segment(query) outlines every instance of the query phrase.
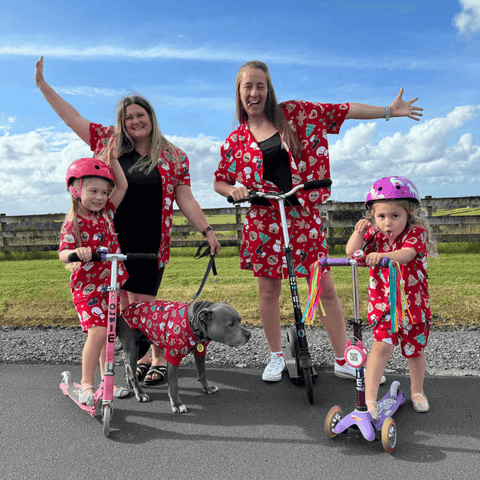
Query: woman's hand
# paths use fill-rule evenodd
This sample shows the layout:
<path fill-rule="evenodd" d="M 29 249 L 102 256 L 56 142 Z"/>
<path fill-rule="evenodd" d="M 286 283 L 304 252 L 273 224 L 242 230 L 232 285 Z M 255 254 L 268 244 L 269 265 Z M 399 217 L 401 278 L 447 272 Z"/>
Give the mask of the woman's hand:
<path fill-rule="evenodd" d="M 409 101 L 404 101 L 402 97 L 404 92 L 404 88 L 401 88 L 399 94 L 390 106 L 390 117 L 408 117 L 414 120 L 419 121 L 420 119 L 416 117 L 421 117 L 422 115 L 423 108 L 418 107 L 412 105 L 418 100 L 418 96 Z"/>
<path fill-rule="evenodd" d="M 218 254 L 221 248 L 221 246 L 218 241 L 213 230 L 209 230 L 207 233 L 205 238 L 208 243 L 210 247 L 210 255 L 214 255 Z"/>
<path fill-rule="evenodd" d="M 43 56 L 41 56 L 39 60 L 36 63 L 35 75 L 34 76 L 35 80 L 35 84 L 37 87 L 41 86 L 39 85 L 45 82 L 45 80 L 43 74 Z"/>
<path fill-rule="evenodd" d="M 240 186 L 242 187 L 232 187 L 229 193 L 229 194 L 234 200 L 235 201 L 248 197 L 249 193 L 249 190 L 244 186 Z"/>

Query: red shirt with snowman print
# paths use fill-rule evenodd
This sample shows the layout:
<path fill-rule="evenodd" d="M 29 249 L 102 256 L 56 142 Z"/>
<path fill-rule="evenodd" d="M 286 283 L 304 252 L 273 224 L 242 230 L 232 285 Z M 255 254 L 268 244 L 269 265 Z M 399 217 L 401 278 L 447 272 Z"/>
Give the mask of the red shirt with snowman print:
<path fill-rule="evenodd" d="M 77 263 L 71 275 L 71 289 L 74 305 L 84 302 L 105 292 L 110 284 L 110 262 L 88 262 L 86 263 Z M 77 216 L 80 231 L 81 247 L 90 247 L 93 252 L 97 252 L 99 247 L 106 247 L 109 253 L 120 253 L 120 248 L 113 224 L 113 219 L 115 207 L 109 198 L 104 209 L 97 214 L 98 223 L 82 217 Z M 73 222 L 69 220 L 63 224 L 61 231 L 60 250 L 75 250 L 77 246 L 77 232 Z M 122 286 L 129 277 L 123 263 L 119 261 L 117 282 Z"/>
<path fill-rule="evenodd" d="M 189 304 L 181 302 L 173 302 L 157 300 L 152 302 L 141 302 L 132 304 L 122 311 L 122 315 L 124 319 L 131 328 L 140 329 L 149 339 L 152 343 L 165 350 L 165 359 L 173 365 L 178 366 L 183 358 L 193 349 L 196 356 L 205 356 L 209 340 L 198 341 L 191 329 L 188 319 L 188 308 Z"/>
<path fill-rule="evenodd" d="M 372 252 L 387 253 L 410 247 L 416 251 L 416 256 L 405 265 L 400 265 L 408 307 L 414 323 L 424 323 L 431 320 L 432 316 L 430 306 L 428 288 L 428 277 L 426 272 L 427 262 L 427 251 L 426 244 L 427 234 L 424 228 L 420 226 L 409 226 L 390 245 L 386 237 L 374 227 L 370 228 L 364 236 L 364 241 L 368 243 L 376 233 L 375 239 L 364 249 L 367 255 Z M 370 325 L 376 325 L 386 315 L 390 315 L 390 306 L 389 299 L 390 291 L 389 272 L 388 268 L 375 267 L 370 269 L 368 317 Z M 404 316 L 408 319 L 406 311 Z"/>

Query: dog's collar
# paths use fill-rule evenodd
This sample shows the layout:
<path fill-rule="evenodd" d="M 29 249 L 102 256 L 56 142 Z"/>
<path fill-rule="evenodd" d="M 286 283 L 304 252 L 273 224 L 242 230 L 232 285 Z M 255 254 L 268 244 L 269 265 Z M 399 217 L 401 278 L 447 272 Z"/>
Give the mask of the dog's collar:
<path fill-rule="evenodd" d="M 194 335 L 199 343 L 209 340 L 207 336 L 204 335 L 202 331 L 197 328 L 194 328 L 190 322 L 190 327 Z M 196 313 L 193 314 L 195 315 L 193 316 L 198 317 L 198 314 Z M 198 318 L 196 323 L 198 324 Z"/>

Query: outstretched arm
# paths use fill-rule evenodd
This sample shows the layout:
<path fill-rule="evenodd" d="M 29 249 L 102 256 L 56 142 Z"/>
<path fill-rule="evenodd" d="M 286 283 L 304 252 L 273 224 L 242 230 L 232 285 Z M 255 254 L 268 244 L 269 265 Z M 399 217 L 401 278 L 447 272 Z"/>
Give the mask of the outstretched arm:
<path fill-rule="evenodd" d="M 390 118 L 399 117 L 407 117 L 417 121 L 419 121 L 422 114 L 423 108 L 412 105 L 418 100 L 418 96 L 409 101 L 404 101 L 402 97 L 404 91 L 402 87 L 398 95 L 389 107 L 390 109 Z M 386 114 L 385 108 L 380 106 L 374 106 L 356 103 L 350 103 L 350 109 L 345 119 L 360 119 L 358 120 L 370 119 L 385 118 Z"/>
<path fill-rule="evenodd" d="M 36 64 L 35 77 L 35 83 L 42 93 L 45 98 L 60 118 L 85 142 L 89 145 L 90 143 L 90 133 L 89 129 L 90 125 L 90 121 L 81 116 L 77 110 L 76 110 L 50 87 L 45 80 L 43 74 L 43 55 Z"/>

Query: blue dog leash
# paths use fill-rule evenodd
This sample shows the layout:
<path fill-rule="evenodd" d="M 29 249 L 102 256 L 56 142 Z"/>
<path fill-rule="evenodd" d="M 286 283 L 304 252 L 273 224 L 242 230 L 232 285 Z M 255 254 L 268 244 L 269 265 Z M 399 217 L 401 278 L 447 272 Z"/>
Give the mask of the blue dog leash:
<path fill-rule="evenodd" d="M 210 247 L 208 243 L 204 241 L 198 248 L 196 253 L 194 257 L 197 260 L 205 256 L 210 255 L 210 259 L 204 276 L 200 286 L 197 292 L 194 296 L 190 301 L 189 304 L 193 303 L 199 296 L 204 286 L 209 273 L 212 268 L 213 273 L 212 282 L 215 282 L 218 276 L 215 263 L 215 255 L 210 254 Z M 201 249 L 205 247 L 205 250 L 201 253 Z"/>

